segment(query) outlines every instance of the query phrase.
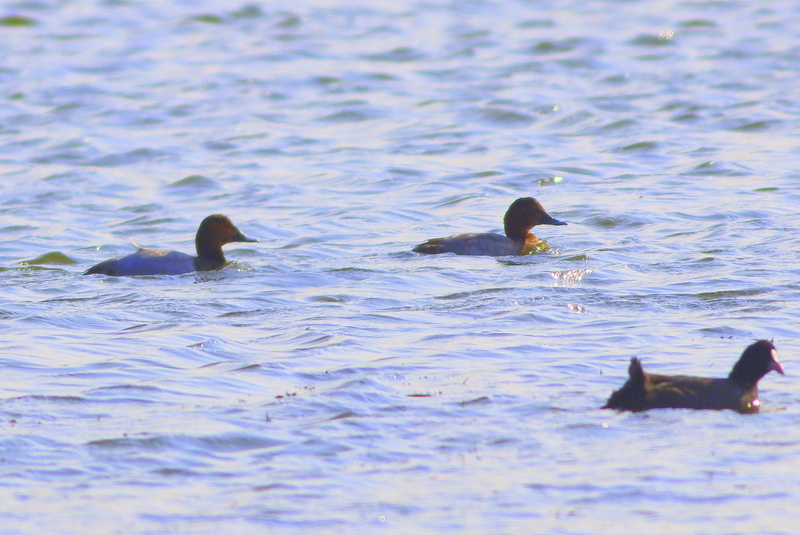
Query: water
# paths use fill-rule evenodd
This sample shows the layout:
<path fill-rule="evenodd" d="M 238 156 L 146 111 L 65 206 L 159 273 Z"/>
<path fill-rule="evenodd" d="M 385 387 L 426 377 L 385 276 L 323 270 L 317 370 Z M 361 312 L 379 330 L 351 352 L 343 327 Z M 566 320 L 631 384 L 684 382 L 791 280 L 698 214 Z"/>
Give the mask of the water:
<path fill-rule="evenodd" d="M 798 227 L 799 8 L 794 2 L 541 1 L 241 3 L 60 0 L 5 3 L 0 19 L 0 285 L 0 523 L 3 533 L 205 533 L 443 534 L 793 533 L 798 519 L 800 449 Z M 769 374 L 761 383 L 765 411 L 758 415 L 664 410 L 632 415 L 599 410 L 611 391 L 623 383 L 629 357 L 639 354 L 650 371 L 722 376 L 754 338 L 774 338 L 788 375 Z M 258 243 L 226 246 L 230 264 L 223 271 L 170 277 L 114 278 L 80 275 L 97 261 L 134 251 L 130 242 L 190 251 L 201 218 L 223 212 Z M 425 239 L 460 232 L 499 229 L 506 206 L 519 196 L 534 196 L 567 227 L 540 227 L 550 251 L 518 259 L 415 255 L 409 249 Z"/>

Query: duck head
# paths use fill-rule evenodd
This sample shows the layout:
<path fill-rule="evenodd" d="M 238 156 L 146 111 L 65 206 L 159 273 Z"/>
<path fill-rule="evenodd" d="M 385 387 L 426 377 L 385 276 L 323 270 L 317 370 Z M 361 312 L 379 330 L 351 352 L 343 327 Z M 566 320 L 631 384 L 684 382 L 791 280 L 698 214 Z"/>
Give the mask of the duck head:
<path fill-rule="evenodd" d="M 567 225 L 567 223 L 556 219 L 549 215 L 535 198 L 529 197 L 517 199 L 511 204 L 504 217 L 504 229 L 507 237 L 513 240 L 525 240 L 530 229 L 538 225 Z"/>

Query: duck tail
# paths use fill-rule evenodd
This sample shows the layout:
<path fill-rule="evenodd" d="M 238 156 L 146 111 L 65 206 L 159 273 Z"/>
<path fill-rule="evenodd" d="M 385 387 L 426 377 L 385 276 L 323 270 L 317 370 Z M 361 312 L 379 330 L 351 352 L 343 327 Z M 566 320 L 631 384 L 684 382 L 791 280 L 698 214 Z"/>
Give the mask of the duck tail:
<path fill-rule="evenodd" d="M 424 254 L 439 254 L 447 252 L 443 246 L 439 243 L 430 240 L 416 246 L 411 251 Z"/>
<path fill-rule="evenodd" d="M 107 260 L 93 266 L 85 271 L 82 275 L 102 274 L 104 275 L 115 276 L 116 272 L 114 266 L 114 262 L 116 259 Z"/>
<path fill-rule="evenodd" d="M 628 371 L 629 375 L 628 381 L 618 390 L 612 393 L 603 409 L 640 410 L 646 398 L 646 377 L 641 362 L 638 358 L 634 357 L 631 360 Z"/>
<path fill-rule="evenodd" d="M 644 389 L 645 380 L 645 376 L 641 362 L 637 357 L 632 357 L 628 370 L 629 376 L 629 381 L 635 384 L 640 385 Z"/>

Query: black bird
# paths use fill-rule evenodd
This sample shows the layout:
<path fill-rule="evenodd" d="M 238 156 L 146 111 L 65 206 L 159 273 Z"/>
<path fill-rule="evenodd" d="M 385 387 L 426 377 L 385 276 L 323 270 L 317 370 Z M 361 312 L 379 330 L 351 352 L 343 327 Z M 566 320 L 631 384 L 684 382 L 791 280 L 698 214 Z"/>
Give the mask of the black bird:
<path fill-rule="evenodd" d="M 784 371 L 777 359 L 777 352 L 773 344 L 766 340 L 760 340 L 747 347 L 727 378 L 711 378 L 676 375 L 658 375 L 644 372 L 640 360 L 632 357 L 628 372 L 630 378 L 620 389 L 612 393 L 604 408 L 635 411 L 642 411 L 655 408 L 730 409 L 743 413 L 757 413 L 761 404 L 758 398 L 757 382 L 771 370 L 784 375 Z"/>

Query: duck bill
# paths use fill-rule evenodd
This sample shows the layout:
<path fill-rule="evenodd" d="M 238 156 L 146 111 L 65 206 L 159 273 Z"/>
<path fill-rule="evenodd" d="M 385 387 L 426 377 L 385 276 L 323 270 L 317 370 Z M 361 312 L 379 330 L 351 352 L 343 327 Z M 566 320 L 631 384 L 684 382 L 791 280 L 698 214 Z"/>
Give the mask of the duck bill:
<path fill-rule="evenodd" d="M 544 213 L 539 220 L 539 224 L 554 225 L 562 226 L 567 224 L 567 223 L 556 219 L 546 213 Z"/>
<path fill-rule="evenodd" d="M 774 347 L 771 350 L 771 361 L 768 368 L 768 371 L 775 371 L 785 376 L 784 371 L 782 366 L 778 360 L 777 356 L 777 352 Z"/>
<path fill-rule="evenodd" d="M 234 242 L 253 242 L 257 243 L 258 241 L 257 239 L 251 238 L 247 236 L 236 228 L 236 233 L 234 237 L 231 241 Z"/>

